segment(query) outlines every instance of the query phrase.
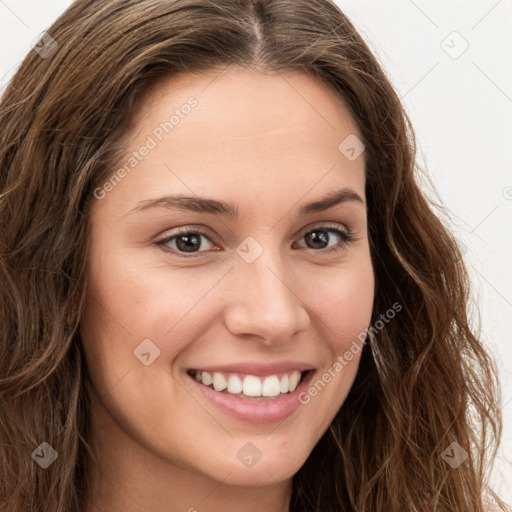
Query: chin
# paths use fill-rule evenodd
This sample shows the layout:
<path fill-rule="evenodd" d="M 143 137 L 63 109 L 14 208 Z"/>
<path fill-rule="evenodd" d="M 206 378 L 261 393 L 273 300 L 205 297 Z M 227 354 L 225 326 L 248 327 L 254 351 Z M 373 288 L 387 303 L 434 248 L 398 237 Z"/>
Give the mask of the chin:
<path fill-rule="evenodd" d="M 221 454 L 217 452 L 211 454 L 212 464 L 206 469 L 210 477 L 230 485 L 254 487 L 271 485 L 288 480 L 299 471 L 312 450 L 297 450 L 295 444 L 295 450 L 287 446 L 280 446 L 273 442 L 272 433 L 268 439 L 256 438 L 251 442 L 249 437 L 244 440 L 236 439 L 236 445 L 235 456 L 231 455 L 232 451 L 228 449 Z"/>

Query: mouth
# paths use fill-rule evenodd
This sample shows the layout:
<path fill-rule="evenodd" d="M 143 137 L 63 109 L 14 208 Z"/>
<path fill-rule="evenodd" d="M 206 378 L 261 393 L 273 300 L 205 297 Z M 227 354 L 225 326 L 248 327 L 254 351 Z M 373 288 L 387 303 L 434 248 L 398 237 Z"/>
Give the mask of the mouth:
<path fill-rule="evenodd" d="M 274 373 L 259 374 L 220 370 L 190 369 L 187 372 L 191 385 L 201 399 L 219 409 L 224 413 L 239 420 L 254 423 L 265 423 L 283 420 L 302 405 L 298 399 L 300 393 L 306 389 L 314 374 L 314 369 L 297 369 Z"/>
<path fill-rule="evenodd" d="M 214 391 L 235 396 L 239 398 L 259 401 L 272 399 L 276 399 L 294 391 L 307 374 L 309 370 L 303 371 L 296 370 L 264 376 L 260 376 L 248 374 L 216 372 L 203 371 L 193 369 L 186 372 L 198 382 Z"/>

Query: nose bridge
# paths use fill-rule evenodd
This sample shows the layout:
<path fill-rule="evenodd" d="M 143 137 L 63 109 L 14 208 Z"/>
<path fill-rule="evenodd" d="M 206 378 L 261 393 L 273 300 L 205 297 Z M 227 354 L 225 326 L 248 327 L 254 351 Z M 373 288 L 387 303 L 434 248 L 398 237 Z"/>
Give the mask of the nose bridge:
<path fill-rule="evenodd" d="M 306 326 L 307 316 L 300 299 L 293 290 L 293 284 L 290 280 L 290 273 L 278 247 L 270 246 L 272 236 L 266 238 L 266 243 L 265 247 L 249 237 L 236 248 L 238 253 L 232 278 L 235 282 L 236 291 L 229 306 L 226 315 L 227 326 L 233 334 L 257 334 L 268 340 L 285 340 Z"/>

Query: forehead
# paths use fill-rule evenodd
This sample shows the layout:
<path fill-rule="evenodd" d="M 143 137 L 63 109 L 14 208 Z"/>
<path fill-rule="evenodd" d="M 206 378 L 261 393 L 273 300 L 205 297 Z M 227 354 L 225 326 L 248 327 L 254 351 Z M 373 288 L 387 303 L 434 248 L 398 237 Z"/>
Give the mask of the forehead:
<path fill-rule="evenodd" d="M 130 188 L 140 193 L 161 194 L 164 184 L 181 192 L 211 195 L 212 190 L 219 191 L 227 185 L 256 193 L 278 187 L 297 190 L 299 195 L 319 183 L 319 193 L 333 187 L 348 186 L 358 189 L 364 197 L 364 155 L 354 161 L 349 161 L 339 149 L 339 144 L 349 136 L 363 138 L 342 98 L 328 86 L 303 72 L 269 73 L 229 67 L 204 73 L 181 73 L 159 81 L 143 99 L 125 141 L 127 151 L 120 165 L 151 140 L 151 147 L 119 188 Z"/>
<path fill-rule="evenodd" d="M 215 123 L 215 131 L 229 133 L 234 137 L 248 137 L 260 135 L 266 126 L 268 132 L 274 127 L 281 128 L 287 124 L 293 126 L 295 134 L 300 127 L 292 124 L 298 120 L 303 120 L 303 133 L 308 132 L 305 128 L 336 131 L 344 129 L 360 136 L 359 128 L 354 121 L 344 100 L 330 85 L 322 82 L 308 73 L 295 70 L 278 72 L 274 71 L 260 71 L 229 66 L 200 73 L 181 73 L 163 78 L 154 84 L 143 99 L 143 107 L 139 109 L 134 121 L 140 126 L 160 121 L 163 115 L 167 119 L 171 113 L 182 105 L 192 96 L 198 101 L 200 108 L 193 110 L 195 114 L 188 123 L 192 126 L 196 123 Z"/>

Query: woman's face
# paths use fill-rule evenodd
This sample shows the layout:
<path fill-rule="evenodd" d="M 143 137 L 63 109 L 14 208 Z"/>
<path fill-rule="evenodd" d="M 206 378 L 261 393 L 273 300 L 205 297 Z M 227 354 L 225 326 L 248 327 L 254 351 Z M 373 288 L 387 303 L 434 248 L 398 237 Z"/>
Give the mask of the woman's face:
<path fill-rule="evenodd" d="M 88 260 L 87 306 L 80 327 L 93 387 L 93 437 L 106 460 L 116 460 L 115 471 L 149 471 L 148 465 L 243 486 L 264 486 L 288 479 L 300 468 L 341 407 L 357 373 L 364 331 L 370 323 L 374 293 L 374 278 L 369 249 L 365 195 L 364 155 L 357 141 L 363 137 L 337 95 L 308 75 L 296 72 L 281 75 L 231 69 L 201 75 L 181 74 L 163 82 L 144 103 L 126 141 L 128 150 L 109 183 L 96 190 L 91 210 L 92 237 Z M 298 371 L 302 381 L 295 387 Z M 344 240 L 348 231 L 354 240 Z"/>

